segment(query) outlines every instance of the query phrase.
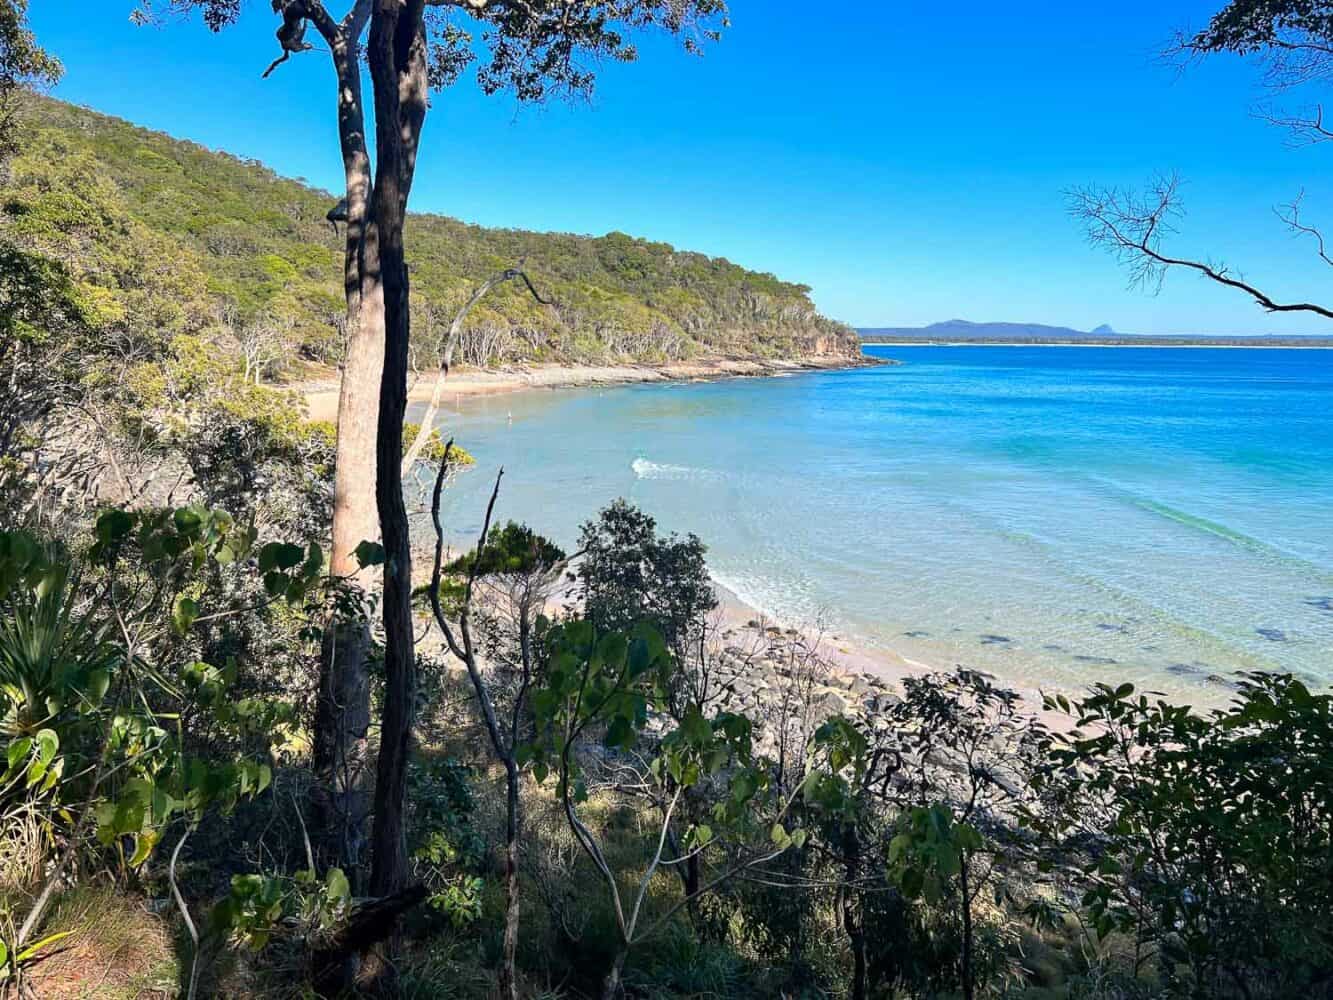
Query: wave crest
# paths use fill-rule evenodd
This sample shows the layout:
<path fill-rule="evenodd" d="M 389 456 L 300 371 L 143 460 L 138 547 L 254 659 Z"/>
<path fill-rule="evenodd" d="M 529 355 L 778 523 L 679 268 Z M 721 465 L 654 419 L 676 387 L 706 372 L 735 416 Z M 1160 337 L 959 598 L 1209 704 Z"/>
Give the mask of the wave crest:
<path fill-rule="evenodd" d="M 658 463 L 639 457 L 630 464 L 637 479 L 644 480 L 685 480 L 711 478 L 714 474 L 706 470 L 686 466 L 667 463 Z"/>

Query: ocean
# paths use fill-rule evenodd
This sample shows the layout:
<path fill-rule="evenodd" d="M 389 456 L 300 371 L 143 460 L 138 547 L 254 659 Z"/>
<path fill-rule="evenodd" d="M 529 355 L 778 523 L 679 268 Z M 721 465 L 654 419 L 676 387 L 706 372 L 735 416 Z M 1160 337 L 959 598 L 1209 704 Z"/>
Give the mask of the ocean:
<path fill-rule="evenodd" d="M 442 415 L 442 428 L 479 459 L 446 494 L 445 521 L 452 537 L 475 537 L 497 468 L 506 468 L 496 518 L 521 520 L 572 549 L 581 523 L 614 498 L 624 495 L 656 517 L 662 530 L 699 534 L 718 582 L 786 624 L 820 628 L 870 650 L 889 650 L 937 667 L 971 665 L 1018 684 L 1078 689 L 1096 681 L 1125 682 L 1170 693 L 1225 693 L 1239 670 L 1282 670 L 1319 684 L 1333 683 L 1333 350 L 960 346 L 891 346 L 866 349 L 901 365 L 770 378 L 532 392 L 465 399 Z"/>

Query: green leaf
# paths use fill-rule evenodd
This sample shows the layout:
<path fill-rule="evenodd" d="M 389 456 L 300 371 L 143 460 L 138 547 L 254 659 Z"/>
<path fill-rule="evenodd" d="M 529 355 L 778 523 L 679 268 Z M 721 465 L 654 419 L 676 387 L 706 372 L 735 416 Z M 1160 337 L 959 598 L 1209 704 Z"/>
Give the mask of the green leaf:
<path fill-rule="evenodd" d="M 349 881 L 341 868 L 335 867 L 329 870 L 326 876 L 325 884 L 326 892 L 331 899 L 341 902 L 350 899 L 351 894 Z"/>
<path fill-rule="evenodd" d="M 702 747 L 710 741 L 712 736 L 712 728 L 696 706 L 691 705 L 680 725 L 680 731 L 685 740 L 695 747 Z"/>
<path fill-rule="evenodd" d="M 135 850 L 128 862 L 129 868 L 136 868 L 147 860 L 158 840 L 158 834 L 154 831 L 146 831 L 134 836 Z"/>
<path fill-rule="evenodd" d="M 43 765 L 49 765 L 54 758 L 59 749 L 60 742 L 57 733 L 47 727 L 38 731 L 36 735 L 36 742 L 38 749 L 38 758 Z"/>
<path fill-rule="evenodd" d="M 103 542 L 113 542 L 123 538 L 133 529 L 133 520 L 129 514 L 121 510 L 112 509 L 105 512 L 97 518 L 96 531 L 98 539 Z"/>
<path fill-rule="evenodd" d="M 100 703 L 108 691 L 110 682 L 110 672 L 104 668 L 97 668 L 89 672 L 85 692 L 86 698 L 95 705 Z"/>
<path fill-rule="evenodd" d="M 274 569 L 289 570 L 301 564 L 307 553 L 299 546 L 294 544 L 273 542 L 265 545 L 261 548 L 258 559 L 258 568 L 261 573 L 267 573 Z"/>
<path fill-rule="evenodd" d="M 61 931 L 43 938 L 17 953 L 14 958 L 15 964 L 21 964 L 32 958 L 45 948 L 71 935 L 74 931 Z"/>
<path fill-rule="evenodd" d="M 361 569 L 381 565 L 385 562 L 386 554 L 382 545 L 376 542 L 368 541 L 362 541 L 355 548 L 353 553 Z"/>
<path fill-rule="evenodd" d="M 182 596 L 177 598 L 173 608 L 172 617 L 173 626 L 179 634 L 185 634 L 199 616 L 199 607 L 197 602 L 193 599 Z"/>
<path fill-rule="evenodd" d="M 634 743 L 634 731 L 628 719 L 618 716 L 611 723 L 604 738 L 604 745 L 610 748 L 628 749 Z"/>
<path fill-rule="evenodd" d="M 26 758 L 31 749 L 33 741 L 28 737 L 21 737 L 10 744 L 6 755 L 9 769 L 14 770 L 22 760 Z"/>

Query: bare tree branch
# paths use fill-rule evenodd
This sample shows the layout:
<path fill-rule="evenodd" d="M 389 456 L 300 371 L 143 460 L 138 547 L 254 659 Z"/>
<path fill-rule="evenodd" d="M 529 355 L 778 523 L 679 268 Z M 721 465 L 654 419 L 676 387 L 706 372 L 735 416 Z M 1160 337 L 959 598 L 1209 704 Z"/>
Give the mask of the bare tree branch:
<path fill-rule="evenodd" d="M 435 418 L 438 413 L 453 354 L 457 347 L 467 315 L 494 288 L 509 281 L 521 279 L 533 297 L 540 305 L 555 306 L 554 301 L 542 297 L 523 268 L 525 261 L 520 260 L 517 266 L 499 273 L 486 280 L 477 288 L 455 316 L 441 352 L 440 369 L 429 404 L 421 420 L 416 436 L 404 455 L 401 470 L 406 477 L 430 438 Z"/>
<path fill-rule="evenodd" d="M 1263 107 L 1255 110 L 1255 116 L 1277 127 L 1285 129 L 1291 133 L 1287 141 L 1288 146 L 1295 148 L 1333 141 L 1333 130 L 1324 125 L 1322 105 L 1316 105 L 1313 110 L 1306 115 L 1289 115 L 1270 107 Z"/>
<path fill-rule="evenodd" d="M 1225 265 L 1171 256 L 1162 249 L 1162 239 L 1175 232 L 1173 221 L 1183 215 L 1178 196 L 1179 182 L 1175 176 L 1158 178 L 1144 195 L 1112 188 L 1086 188 L 1073 191 L 1069 196 L 1069 213 L 1084 226 L 1090 244 L 1107 249 L 1129 271 L 1131 287 L 1146 287 L 1154 292 L 1159 291 L 1167 271 L 1174 267 L 1193 271 L 1219 284 L 1244 292 L 1268 312 L 1307 312 L 1333 319 L 1333 309 L 1311 302 L 1282 302 L 1231 272 Z"/>
<path fill-rule="evenodd" d="M 1304 190 L 1291 203 L 1274 211 L 1278 216 L 1294 233 L 1308 235 L 1316 241 L 1318 255 L 1327 264 L 1333 267 L 1333 259 L 1327 252 L 1325 239 L 1321 231 L 1314 227 L 1306 225 L 1300 220 L 1300 210 L 1304 195 Z"/>

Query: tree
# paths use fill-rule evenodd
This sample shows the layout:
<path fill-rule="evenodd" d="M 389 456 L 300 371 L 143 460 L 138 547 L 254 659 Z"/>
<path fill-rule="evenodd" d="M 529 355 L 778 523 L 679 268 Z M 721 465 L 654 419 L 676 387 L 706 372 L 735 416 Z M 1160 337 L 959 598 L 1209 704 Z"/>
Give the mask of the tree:
<path fill-rule="evenodd" d="M 385 354 L 378 407 L 376 498 L 385 553 L 384 600 L 386 686 L 375 792 L 373 891 L 385 895 L 400 889 L 407 878 L 402 816 L 415 687 L 411 594 L 411 550 L 402 483 L 402 430 L 406 399 L 411 316 L 409 280 L 403 244 L 404 226 L 431 84 L 449 84 L 472 55 L 462 48 L 470 36 L 447 18 L 438 27 L 434 45 L 427 33 L 425 0 L 377 0 L 370 27 L 368 58 L 375 102 L 377 168 L 363 253 L 363 276 L 384 303 Z M 484 90 L 512 89 L 523 100 L 541 100 L 551 91 L 587 93 L 594 78 L 578 61 L 581 57 L 607 55 L 629 61 L 636 53 L 621 30 L 657 26 L 681 35 L 690 49 L 719 32 L 708 21 L 724 16 L 723 0 L 614 0 L 571 7 L 563 2 L 512 3 L 507 0 L 462 0 L 442 6 L 467 12 L 482 26 L 489 60 L 479 70 L 479 81 Z"/>
<path fill-rule="evenodd" d="M 0 0 L 0 163 L 16 150 L 16 101 L 19 91 L 28 87 L 53 85 L 59 78 L 63 70 L 58 60 L 41 48 L 27 24 L 28 0 Z"/>
<path fill-rule="evenodd" d="M 1084 228 L 1090 244 L 1104 248 L 1129 269 L 1131 287 L 1145 287 L 1156 293 L 1170 269 L 1189 270 L 1215 283 L 1242 292 L 1269 313 L 1309 313 L 1333 320 L 1333 306 L 1279 296 L 1254 284 L 1223 263 L 1169 252 L 1163 241 L 1175 233 L 1174 222 L 1183 214 L 1177 177 L 1158 177 L 1143 193 L 1095 185 L 1069 192 L 1069 212 Z M 1266 68 L 1265 82 L 1270 89 L 1284 91 L 1312 82 L 1325 82 L 1333 77 L 1333 14 L 1325 0 L 1231 0 L 1200 32 L 1180 32 L 1167 53 L 1186 62 L 1224 52 L 1257 58 Z M 1316 106 L 1312 111 L 1291 116 L 1267 110 L 1260 115 L 1291 132 L 1298 141 L 1319 143 L 1333 139 L 1333 131 L 1324 126 L 1322 107 Z M 1321 230 L 1305 223 L 1300 216 L 1300 194 L 1275 212 L 1292 233 L 1314 241 L 1320 258 L 1333 267 Z"/>
<path fill-rule="evenodd" d="M 1034 828 L 1066 846 L 1075 862 L 1071 873 L 1098 938 L 1122 932 L 1136 944 L 1136 968 L 1154 961 L 1174 996 L 1244 998 L 1326 995 L 1333 966 L 1333 933 L 1326 918 L 1333 906 L 1333 696 L 1313 693 L 1289 674 L 1244 674 L 1232 705 L 1204 714 L 1135 692 L 1133 685 L 1099 686 L 1087 697 L 1072 703 L 1062 696 L 1047 698 L 1047 707 L 1077 720 L 1073 731 L 1052 733 L 1045 741 L 1047 763 L 1035 780 L 1053 807 Z"/>
<path fill-rule="evenodd" d="M 493 534 L 489 526 L 500 481 L 498 476 L 476 549 L 445 567 L 442 562 L 445 540 L 440 515 L 440 497 L 450 461 L 451 443 L 440 465 L 432 500 L 436 545 L 430 589 L 431 607 L 451 653 L 466 667 L 493 753 L 505 771 L 506 813 L 504 857 L 506 902 L 499 987 L 502 997 L 518 1000 L 516 961 L 520 920 L 519 851 L 522 823 L 520 808 L 520 754 L 528 726 L 528 693 L 541 679 L 540 645 L 546 628 L 545 605 L 568 562 L 564 551 L 529 529 L 512 522 Z M 473 634 L 474 594 L 480 586 L 490 591 L 479 636 Z M 491 666 L 488 678 L 478 656 L 483 647 Z"/>
<path fill-rule="evenodd" d="M 1176 256 L 1163 249 L 1163 239 L 1175 232 L 1173 222 L 1182 215 L 1178 178 L 1170 176 L 1157 179 L 1145 193 L 1107 188 L 1092 187 L 1070 192 L 1069 213 L 1084 226 L 1089 243 L 1105 249 L 1129 270 L 1131 287 L 1143 287 L 1155 292 L 1160 289 L 1168 269 L 1177 268 L 1192 271 L 1214 282 L 1245 293 L 1269 313 L 1305 312 L 1333 320 L 1333 309 L 1313 302 L 1279 300 L 1237 274 L 1225 264 Z M 1299 202 L 1288 207 L 1284 219 L 1291 228 L 1312 235 L 1318 240 L 1320 256 L 1327 262 L 1322 237 L 1318 231 L 1304 226 L 1299 219 Z"/>
<path fill-rule="evenodd" d="M 580 542 L 583 557 L 578 570 L 585 613 L 600 630 L 624 630 L 642 621 L 653 625 L 678 657 L 699 632 L 717 601 L 704 560 L 706 549 L 699 537 L 658 536 L 655 519 L 621 498 L 600 512 L 598 518 L 583 525 Z"/>
<path fill-rule="evenodd" d="M 369 428 L 375 427 L 375 501 L 384 551 L 383 596 L 386 686 L 374 802 L 372 892 L 385 895 L 402 888 L 408 874 L 402 820 L 415 685 L 411 603 L 411 553 L 401 470 L 411 312 L 403 232 L 430 89 L 447 87 L 481 53 L 477 79 L 484 92 L 512 91 L 520 100 L 534 102 L 559 95 L 589 95 L 596 77 L 582 60 L 603 57 L 632 62 L 637 56 L 631 33 L 657 27 L 682 38 L 689 52 L 718 37 L 725 22 L 725 0 L 600 0 L 575 6 L 556 0 L 357 0 L 340 22 L 317 0 L 273 0 L 282 55 L 306 51 L 305 26 L 313 24 L 333 54 L 339 87 L 339 122 L 347 179 L 346 289 L 348 298 L 348 352 L 340 401 L 340 437 L 357 427 L 355 446 L 340 441 L 337 466 L 341 480 L 334 512 L 365 527 Z M 371 183 L 359 76 L 362 33 L 369 30 L 365 50 L 373 89 L 376 161 Z M 166 0 L 170 10 L 200 10 L 208 26 L 221 29 L 239 16 L 240 0 Z M 357 540 L 335 532 L 334 572 Z M 373 402 L 377 340 L 383 330 L 378 400 Z M 140 8 L 140 16 L 152 16 L 151 0 Z M 359 686 L 363 671 L 343 685 Z M 358 706 L 365 702 L 359 691 L 352 693 Z"/>
<path fill-rule="evenodd" d="M 957 979 L 964 997 L 971 1000 L 982 977 L 977 947 L 976 904 L 988 890 L 996 891 L 999 872 L 1019 870 L 1028 848 L 1018 828 L 1020 817 L 1034 806 L 1026 785 L 1038 762 L 1045 729 L 1024 707 L 1017 692 L 997 686 L 986 674 L 958 667 L 953 673 L 906 678 L 903 700 L 888 710 L 893 752 L 899 764 L 890 798 L 899 809 L 888 851 L 890 875 L 908 899 L 948 906 L 956 920 L 959 933 Z"/>
<path fill-rule="evenodd" d="M 613 908 L 618 942 L 602 985 L 602 1000 L 614 1000 L 622 995 L 624 966 L 633 948 L 662 931 L 682 908 L 805 842 L 806 831 L 792 826 L 791 812 L 802 786 L 785 792 L 774 787 L 771 764 L 756 751 L 751 720 L 723 710 L 706 715 L 699 704 L 690 706 L 676 723 L 667 711 L 667 686 L 676 664 L 658 632 L 643 622 L 627 632 L 600 632 L 590 620 L 576 619 L 552 629 L 545 644 L 549 663 L 531 699 L 536 737 L 523 751 L 539 783 L 553 776 L 566 823 L 605 888 Z M 580 814 L 602 772 L 601 792 L 630 794 L 648 801 L 658 820 L 649 831 L 647 863 L 628 891 L 621 885 L 626 873 Z M 706 855 L 711 863 L 697 890 L 670 901 L 655 915 L 647 908 L 655 874 L 697 855 Z M 690 790 L 707 785 L 716 799 L 707 823 L 682 820 L 679 807 Z M 662 726 L 661 735 L 647 736 L 650 725 Z"/>

